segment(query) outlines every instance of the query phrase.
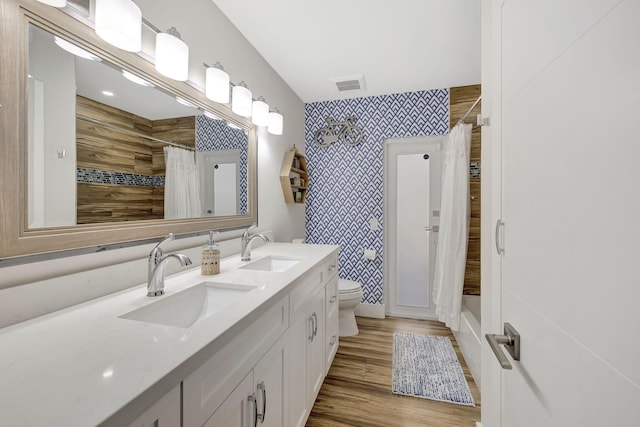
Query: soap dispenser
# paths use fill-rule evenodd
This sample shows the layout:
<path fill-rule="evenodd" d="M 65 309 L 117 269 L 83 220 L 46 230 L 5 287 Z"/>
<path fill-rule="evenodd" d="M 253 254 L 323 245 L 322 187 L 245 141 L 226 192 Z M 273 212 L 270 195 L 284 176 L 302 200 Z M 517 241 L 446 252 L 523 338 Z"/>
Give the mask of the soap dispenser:
<path fill-rule="evenodd" d="M 215 244 L 213 236 L 215 232 L 211 231 L 209 233 L 209 238 L 207 244 L 202 247 L 201 256 L 202 256 L 201 271 L 201 275 L 214 275 L 220 273 L 220 251 L 219 246 Z"/>

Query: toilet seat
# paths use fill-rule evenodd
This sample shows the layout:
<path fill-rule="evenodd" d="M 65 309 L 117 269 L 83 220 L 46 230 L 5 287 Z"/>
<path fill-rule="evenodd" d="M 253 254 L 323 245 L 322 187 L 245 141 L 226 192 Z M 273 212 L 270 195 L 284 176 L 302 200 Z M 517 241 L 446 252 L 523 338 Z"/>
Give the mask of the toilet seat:
<path fill-rule="evenodd" d="M 357 292 L 361 291 L 361 284 L 355 281 L 344 279 L 339 279 L 338 286 L 338 290 L 339 294 L 357 293 Z"/>

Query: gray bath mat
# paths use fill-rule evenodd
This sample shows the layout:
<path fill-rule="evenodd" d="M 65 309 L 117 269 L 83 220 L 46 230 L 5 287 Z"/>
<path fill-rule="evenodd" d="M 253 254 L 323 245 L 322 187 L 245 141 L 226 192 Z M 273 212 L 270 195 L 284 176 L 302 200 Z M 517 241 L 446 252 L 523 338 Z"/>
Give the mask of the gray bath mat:
<path fill-rule="evenodd" d="M 456 354 L 448 337 L 430 336 L 396 332 L 393 336 L 393 380 L 392 389 L 393 393 L 418 397 L 469 406 L 476 406 Z"/>

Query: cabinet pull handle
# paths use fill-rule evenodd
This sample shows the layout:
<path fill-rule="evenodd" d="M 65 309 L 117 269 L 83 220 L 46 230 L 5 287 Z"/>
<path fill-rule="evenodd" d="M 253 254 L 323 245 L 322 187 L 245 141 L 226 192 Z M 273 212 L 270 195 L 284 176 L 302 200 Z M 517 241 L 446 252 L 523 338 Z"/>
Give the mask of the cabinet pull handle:
<path fill-rule="evenodd" d="M 254 405 L 254 419 L 253 426 L 256 427 L 257 427 L 258 417 L 258 413 L 257 402 L 255 393 L 253 393 L 248 397 L 248 401 Z"/>
<path fill-rule="evenodd" d="M 331 264 L 329 267 L 328 271 L 330 271 L 330 272 L 335 270 L 336 268 L 336 264 Z"/>
<path fill-rule="evenodd" d="M 331 339 L 329 344 L 332 346 L 335 344 L 336 340 L 336 335 L 333 335 Z"/>
<path fill-rule="evenodd" d="M 312 318 L 314 319 L 313 323 L 314 327 L 313 332 L 313 337 L 316 337 L 317 335 L 317 328 L 318 330 L 317 321 L 317 315 L 315 312 L 312 314 Z"/>
<path fill-rule="evenodd" d="M 263 381 L 258 384 L 257 389 L 262 391 L 262 414 L 257 415 L 259 419 L 261 424 L 264 423 L 266 416 L 267 397 L 266 396 L 266 387 L 264 381 Z"/>
<path fill-rule="evenodd" d="M 335 303 L 336 299 L 336 296 L 334 295 L 330 298 L 329 302 L 331 303 Z"/>
<path fill-rule="evenodd" d="M 314 335 L 313 330 L 314 330 L 313 321 L 313 316 L 308 317 L 309 325 L 311 328 L 310 334 L 308 338 L 310 342 L 313 342 Z"/>
<path fill-rule="evenodd" d="M 495 243 L 498 256 L 499 255 L 503 255 L 505 252 L 504 248 L 501 241 L 501 228 L 503 231 L 505 223 L 501 220 L 497 220 L 496 226 L 495 229 Z"/>

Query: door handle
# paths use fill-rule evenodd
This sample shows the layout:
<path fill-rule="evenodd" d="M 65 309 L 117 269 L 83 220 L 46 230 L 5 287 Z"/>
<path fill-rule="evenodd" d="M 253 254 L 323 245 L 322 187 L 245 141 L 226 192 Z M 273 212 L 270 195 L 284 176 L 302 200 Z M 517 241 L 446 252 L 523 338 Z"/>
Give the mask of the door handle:
<path fill-rule="evenodd" d="M 439 232 L 439 225 L 433 225 L 435 226 L 428 227 L 424 227 L 425 232 L 433 231 L 434 232 Z"/>
<path fill-rule="evenodd" d="M 504 335 L 490 334 L 486 334 L 485 336 L 492 350 L 497 358 L 503 369 L 512 369 L 512 366 L 508 359 L 502 351 L 499 345 L 504 345 L 507 352 L 511 355 L 514 360 L 519 361 L 520 359 L 520 335 L 510 323 L 506 322 L 504 324 Z"/>
<path fill-rule="evenodd" d="M 505 223 L 501 220 L 497 220 L 495 230 L 495 243 L 497 252 L 499 255 L 503 255 L 505 251 L 503 247 L 501 245 L 501 237 L 500 229 L 504 229 L 504 225 Z"/>

